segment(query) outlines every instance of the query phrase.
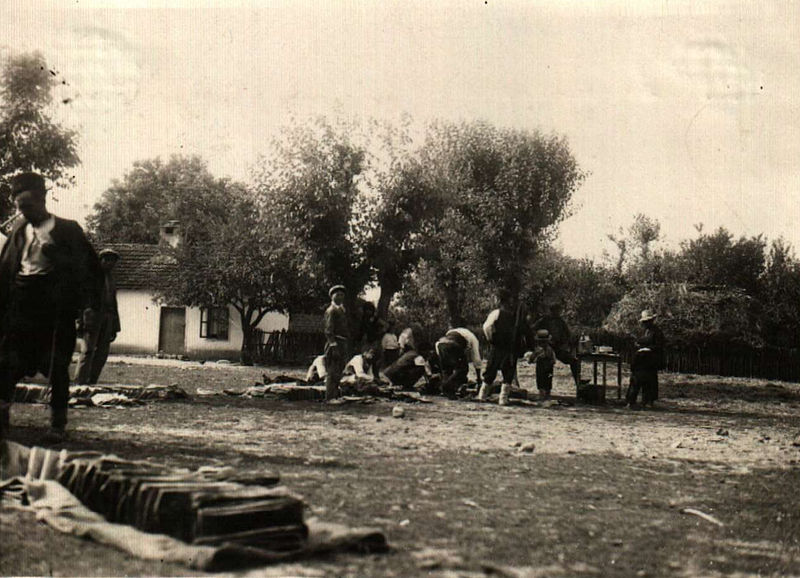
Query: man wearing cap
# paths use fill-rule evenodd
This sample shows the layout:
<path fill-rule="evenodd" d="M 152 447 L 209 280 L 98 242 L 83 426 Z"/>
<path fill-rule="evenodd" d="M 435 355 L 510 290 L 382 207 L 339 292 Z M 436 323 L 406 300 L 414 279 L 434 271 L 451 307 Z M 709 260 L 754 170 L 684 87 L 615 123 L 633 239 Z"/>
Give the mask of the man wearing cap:
<path fill-rule="evenodd" d="M 90 384 L 96 384 L 107 360 L 111 344 L 115 339 L 121 328 L 118 310 L 116 285 L 113 274 L 113 270 L 119 259 L 119 255 L 116 251 L 106 248 L 99 252 L 100 263 L 104 274 L 104 284 L 101 305 L 98 317 L 95 323 L 89 326 L 79 323 L 79 329 L 82 333 L 81 340 L 83 344 L 76 368 L 75 383 L 83 385 Z"/>
<path fill-rule="evenodd" d="M 546 329 L 550 334 L 552 341 L 552 347 L 558 360 L 570 367 L 571 373 L 577 389 L 580 385 L 580 361 L 574 354 L 572 350 L 572 340 L 571 333 L 568 326 L 561 316 L 562 310 L 561 304 L 555 303 L 550 306 L 550 313 L 539 319 L 532 327 L 533 330 Z"/>
<path fill-rule="evenodd" d="M 326 388 L 326 400 L 331 401 L 339 396 L 339 385 L 345 365 L 349 357 L 349 341 L 350 335 L 348 319 L 344 305 L 345 289 L 344 285 L 335 285 L 329 291 L 331 302 L 324 315 L 324 333 L 326 338 L 325 353 L 325 362 L 327 374 L 325 378 Z"/>
<path fill-rule="evenodd" d="M 642 312 L 639 320 L 643 330 L 636 337 L 636 345 L 637 349 L 631 363 L 631 375 L 629 388 L 626 396 L 626 400 L 631 408 L 636 406 L 638 394 L 642 390 L 642 407 L 653 406 L 658 397 L 658 370 L 663 367 L 664 359 L 664 335 L 660 328 L 655 324 L 656 314 L 647 309 Z"/>
<path fill-rule="evenodd" d="M 51 427 L 44 442 L 59 442 L 65 437 L 69 380 L 68 370 L 76 339 L 75 320 L 81 316 L 85 324 L 93 323 L 100 305 L 103 282 L 103 276 L 98 257 L 78 223 L 51 215 L 46 208 L 46 192 L 44 179 L 37 173 L 23 173 L 11 178 L 11 195 L 16 208 L 24 217 L 14 227 L 0 254 L 0 436 L 9 428 L 9 412 L 16 384 L 24 375 L 33 376 L 37 371 L 49 376 L 51 388 Z"/>

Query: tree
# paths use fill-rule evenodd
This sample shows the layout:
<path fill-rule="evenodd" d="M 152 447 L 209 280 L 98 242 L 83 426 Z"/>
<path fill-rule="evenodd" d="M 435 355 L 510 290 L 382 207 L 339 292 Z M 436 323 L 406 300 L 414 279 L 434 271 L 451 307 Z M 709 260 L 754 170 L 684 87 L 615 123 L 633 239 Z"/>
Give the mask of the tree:
<path fill-rule="evenodd" d="M 762 334 L 768 343 L 779 346 L 795 348 L 800 347 L 800 264 L 797 260 L 790 245 L 784 239 L 778 239 L 772 242 L 766 261 L 766 266 L 761 280 L 760 299 L 762 306 Z"/>
<path fill-rule="evenodd" d="M 371 152 L 369 169 L 366 173 L 367 194 L 361 197 L 361 209 L 356 213 L 363 216 L 360 241 L 364 246 L 365 258 L 374 270 L 380 292 L 377 309 L 379 315 L 385 319 L 393 298 L 403 287 L 409 275 L 425 254 L 426 245 L 437 216 L 441 211 L 441 198 L 426 179 L 426 169 L 409 133 L 410 118 L 404 117 L 403 125 L 398 126 L 373 122 L 372 134 L 377 135 L 378 145 L 370 148 Z"/>
<path fill-rule="evenodd" d="M 559 222 L 565 218 L 571 196 L 585 178 L 563 137 L 513 129 L 501 129 L 484 122 L 466 123 L 435 123 L 430 127 L 422 152 L 423 165 L 429 169 L 430 188 L 443 198 L 441 215 L 436 221 L 431 234 L 427 259 L 433 265 L 445 295 L 452 324 L 464 321 L 459 306 L 462 299 L 460 279 L 475 277 L 491 287 L 507 287 L 515 296 L 522 290 L 527 268 L 538 252 L 549 244 Z"/>
<path fill-rule="evenodd" d="M 88 229 L 93 238 L 100 242 L 158 243 L 159 228 L 164 221 L 173 219 L 184 221 L 182 215 L 204 199 L 208 201 L 214 198 L 209 192 L 224 189 L 225 183 L 210 173 L 204 160 L 197 156 L 187 156 L 173 155 L 166 164 L 159 158 L 137 161 L 121 180 L 114 180 L 94 207 L 94 212 L 87 219 Z"/>
<path fill-rule="evenodd" d="M 185 205 L 182 217 L 184 240 L 172 251 L 177 267 L 176 274 L 167 279 L 160 292 L 162 299 L 192 306 L 205 307 L 231 305 L 238 313 L 243 335 L 241 350 L 241 363 L 250 364 L 253 358 L 255 330 L 266 314 L 272 311 L 288 312 L 309 297 L 304 283 L 306 263 L 298 247 L 280 236 L 279 232 L 270 227 L 250 193 L 239 185 L 225 182 L 220 186 L 199 191 L 191 203 Z"/>
<path fill-rule="evenodd" d="M 272 143 L 270 154 L 260 158 L 254 170 L 254 189 L 262 213 L 278 235 L 301 251 L 305 260 L 305 286 L 313 297 L 299 304 L 301 311 L 318 311 L 327 300 L 327 289 L 334 284 L 343 284 L 347 291 L 346 306 L 350 319 L 352 336 L 357 342 L 362 326 L 363 307 L 358 296 L 372 279 L 373 270 L 367 258 L 362 240 L 369 225 L 367 206 L 363 201 L 363 174 L 366 164 L 366 150 L 358 141 L 357 127 L 343 122 L 332 123 L 322 117 L 311 122 L 289 124 Z"/>
<path fill-rule="evenodd" d="M 61 187 L 72 186 L 75 177 L 67 170 L 78 165 L 80 161 L 77 152 L 77 133 L 61 126 L 53 120 L 50 111 L 53 100 L 53 90 L 57 83 L 57 73 L 47 67 L 44 57 L 38 52 L 10 56 L 4 64 L 0 80 L 0 186 L 16 173 L 27 171 L 37 171 L 50 181 Z M 7 195 L 0 196 L 0 221 L 11 213 L 11 205 Z"/>
<path fill-rule="evenodd" d="M 758 294 L 760 279 L 765 269 L 766 240 L 760 235 L 748 238 L 743 236 L 736 241 L 728 230 L 722 227 L 711 234 L 701 234 L 698 238 L 682 243 L 680 255 L 681 277 L 694 284 L 743 288 L 751 297 Z"/>

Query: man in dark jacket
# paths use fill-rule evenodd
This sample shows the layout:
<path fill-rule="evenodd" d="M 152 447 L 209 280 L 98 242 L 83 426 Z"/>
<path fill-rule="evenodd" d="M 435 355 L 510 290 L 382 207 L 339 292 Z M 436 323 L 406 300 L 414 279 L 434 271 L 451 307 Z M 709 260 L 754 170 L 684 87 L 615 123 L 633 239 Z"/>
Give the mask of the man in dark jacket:
<path fill-rule="evenodd" d="M 562 310 L 560 304 L 556 303 L 550 306 L 550 314 L 542 317 L 533 325 L 532 330 L 535 331 L 542 329 L 546 329 L 550 334 L 552 341 L 552 346 L 557 359 L 563 363 L 569 365 L 576 388 L 580 386 L 580 361 L 574 354 L 572 348 L 572 339 L 570 330 L 566 323 L 561 316 Z"/>
<path fill-rule="evenodd" d="M 664 335 L 660 328 L 655 324 L 656 314 L 647 309 L 641 313 L 640 320 L 642 331 L 636 337 L 636 345 L 637 349 L 631 363 L 631 372 L 630 385 L 626 396 L 626 400 L 630 408 L 636 407 L 637 398 L 640 390 L 642 391 L 642 407 L 653 406 L 658 397 L 658 371 L 664 366 Z"/>
<path fill-rule="evenodd" d="M 108 357 L 110 346 L 121 329 L 118 310 L 116 285 L 113 270 L 119 258 L 119 254 L 111 249 L 103 249 L 99 254 L 101 266 L 104 274 L 104 281 L 101 304 L 97 322 L 92 326 L 85 327 L 80 324 L 83 344 L 76 368 L 75 383 L 83 385 L 97 383 Z"/>
<path fill-rule="evenodd" d="M 326 400 L 331 400 L 339 397 L 339 385 L 345 365 L 349 358 L 349 343 L 350 337 L 349 322 L 344 305 L 345 293 L 345 286 L 337 285 L 330 289 L 329 294 L 332 301 L 324 315 L 324 332 L 326 339 L 325 351 L 326 379 Z"/>
<path fill-rule="evenodd" d="M 75 321 L 80 315 L 87 326 L 95 323 L 102 290 L 102 273 L 97 255 L 78 224 L 52 215 L 46 210 L 44 178 L 35 173 L 24 173 L 13 177 L 11 184 L 11 195 L 17 208 L 24 217 L 13 229 L 0 255 L 0 432 L 9 428 L 9 412 L 16 384 L 24 376 L 33 376 L 37 371 L 48 376 L 51 389 L 51 427 L 45 441 L 58 442 L 65 438 L 69 380 L 68 370 L 76 339 Z"/>

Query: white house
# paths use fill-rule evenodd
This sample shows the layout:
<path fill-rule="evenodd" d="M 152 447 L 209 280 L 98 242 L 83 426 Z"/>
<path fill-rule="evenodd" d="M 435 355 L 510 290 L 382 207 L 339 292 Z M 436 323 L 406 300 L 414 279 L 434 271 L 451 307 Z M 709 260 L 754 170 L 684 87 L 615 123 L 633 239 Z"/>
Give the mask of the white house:
<path fill-rule="evenodd" d="M 122 353 L 183 355 L 197 359 L 237 359 L 241 350 L 242 332 L 239 314 L 232 306 L 207 308 L 166 306 L 157 303 L 155 289 L 159 278 L 175 273 L 175 264 L 160 251 L 159 244 L 109 244 L 102 247 L 116 250 L 121 256 L 114 270 L 121 330 L 111 348 L 111 353 Z M 258 326 L 265 331 L 288 329 L 288 316 L 277 313 L 268 313 Z M 176 236 L 168 223 L 162 230 L 162 242 L 171 243 Z"/>

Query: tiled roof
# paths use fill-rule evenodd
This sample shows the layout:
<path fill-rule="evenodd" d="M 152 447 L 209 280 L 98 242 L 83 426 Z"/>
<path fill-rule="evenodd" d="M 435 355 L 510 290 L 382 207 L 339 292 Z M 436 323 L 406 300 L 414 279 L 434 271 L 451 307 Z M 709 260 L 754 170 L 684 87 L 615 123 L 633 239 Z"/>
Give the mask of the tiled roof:
<path fill-rule="evenodd" d="M 121 256 L 114 269 L 114 276 L 118 289 L 140 290 L 145 289 L 156 289 L 165 278 L 176 273 L 177 269 L 173 260 L 162 252 L 158 244 L 125 243 L 116 243 L 100 246 L 97 251 L 108 248 L 115 251 Z"/>

